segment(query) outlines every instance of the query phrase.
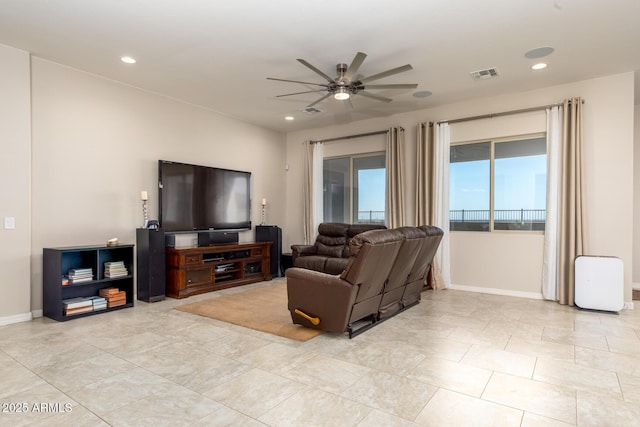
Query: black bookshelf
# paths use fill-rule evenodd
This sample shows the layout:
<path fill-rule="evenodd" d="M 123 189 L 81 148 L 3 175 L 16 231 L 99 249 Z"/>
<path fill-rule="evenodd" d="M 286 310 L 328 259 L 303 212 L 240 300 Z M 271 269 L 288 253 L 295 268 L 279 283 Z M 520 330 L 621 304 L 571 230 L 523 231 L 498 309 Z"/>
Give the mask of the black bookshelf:
<path fill-rule="evenodd" d="M 133 264 L 134 256 L 134 245 L 126 245 L 108 246 L 80 246 L 43 249 L 43 315 L 58 321 L 64 321 L 117 310 L 133 306 L 134 288 Z M 78 314 L 65 315 L 63 300 L 81 297 L 99 296 L 99 291 L 104 288 L 116 288 L 126 292 L 126 303 L 118 306 L 97 311 L 90 311 Z M 91 279 L 77 283 L 64 284 L 67 280 L 62 279 L 69 274 L 70 269 L 91 268 L 92 272 Z M 127 275 L 113 278 L 105 277 L 105 262 L 114 262 L 122 261 L 127 270 Z"/>

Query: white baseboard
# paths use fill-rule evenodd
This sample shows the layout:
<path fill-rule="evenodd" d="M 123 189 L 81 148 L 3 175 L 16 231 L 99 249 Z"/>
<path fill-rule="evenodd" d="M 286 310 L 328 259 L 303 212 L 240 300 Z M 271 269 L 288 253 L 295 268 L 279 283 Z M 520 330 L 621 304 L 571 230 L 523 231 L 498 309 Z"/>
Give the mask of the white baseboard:
<path fill-rule="evenodd" d="M 488 288 L 472 286 L 451 284 L 447 289 L 457 290 L 470 292 L 481 293 L 496 295 L 519 297 L 539 300 L 544 299 L 542 294 L 518 291 L 507 290 L 495 288 Z M 634 301 L 628 301 L 624 303 L 623 310 L 634 310 Z"/>
<path fill-rule="evenodd" d="M 23 322 L 32 320 L 32 313 L 26 313 L 22 314 L 14 315 L 10 316 L 0 317 L 0 326 Z"/>
<path fill-rule="evenodd" d="M 36 310 L 32 311 L 32 317 L 34 318 L 38 318 L 43 317 L 43 311 L 41 308 L 40 310 Z"/>
<path fill-rule="evenodd" d="M 523 298 L 536 299 L 544 299 L 542 293 L 527 292 L 519 291 L 508 290 L 495 288 L 489 288 L 473 286 L 461 285 L 450 284 L 448 289 L 464 291 L 497 295 L 519 297 Z"/>
<path fill-rule="evenodd" d="M 640 283 L 632 283 L 632 289 L 635 290 L 640 290 Z"/>

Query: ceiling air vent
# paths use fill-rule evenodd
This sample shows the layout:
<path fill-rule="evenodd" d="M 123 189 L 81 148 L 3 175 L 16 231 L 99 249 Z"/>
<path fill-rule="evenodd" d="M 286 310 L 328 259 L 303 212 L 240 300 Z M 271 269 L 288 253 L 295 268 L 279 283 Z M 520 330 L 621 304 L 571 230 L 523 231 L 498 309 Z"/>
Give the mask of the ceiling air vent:
<path fill-rule="evenodd" d="M 314 107 L 306 107 L 308 108 L 304 108 L 302 111 L 308 114 L 314 114 L 319 113 L 322 111 Z"/>
<path fill-rule="evenodd" d="M 493 78 L 499 76 L 499 74 L 497 68 L 493 67 L 494 68 L 490 68 L 471 72 L 470 75 L 475 79 L 488 79 Z"/>

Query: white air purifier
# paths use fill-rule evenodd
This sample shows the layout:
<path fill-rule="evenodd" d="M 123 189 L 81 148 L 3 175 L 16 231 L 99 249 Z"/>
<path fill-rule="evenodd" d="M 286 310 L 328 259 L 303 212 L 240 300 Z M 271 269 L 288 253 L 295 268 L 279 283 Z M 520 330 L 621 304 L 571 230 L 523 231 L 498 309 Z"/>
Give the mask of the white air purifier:
<path fill-rule="evenodd" d="M 588 309 L 617 312 L 623 309 L 624 305 L 624 270 L 622 260 L 616 257 L 600 256 L 578 256 L 575 261 L 575 304 L 582 309 Z"/>

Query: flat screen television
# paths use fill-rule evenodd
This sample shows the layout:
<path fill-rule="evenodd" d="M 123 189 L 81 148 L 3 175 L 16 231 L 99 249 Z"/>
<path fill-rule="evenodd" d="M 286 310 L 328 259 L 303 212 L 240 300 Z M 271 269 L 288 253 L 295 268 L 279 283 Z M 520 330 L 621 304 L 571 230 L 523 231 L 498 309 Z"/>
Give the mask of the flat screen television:
<path fill-rule="evenodd" d="M 251 173 L 247 172 L 159 160 L 159 222 L 166 232 L 174 232 L 242 230 L 251 230 Z"/>

